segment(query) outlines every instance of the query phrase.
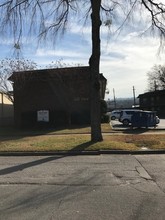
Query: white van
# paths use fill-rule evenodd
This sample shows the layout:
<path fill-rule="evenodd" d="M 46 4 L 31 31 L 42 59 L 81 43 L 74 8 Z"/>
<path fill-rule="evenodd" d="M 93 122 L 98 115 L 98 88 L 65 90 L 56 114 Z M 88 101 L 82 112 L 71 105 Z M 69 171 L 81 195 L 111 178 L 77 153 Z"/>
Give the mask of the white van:
<path fill-rule="evenodd" d="M 119 110 L 113 110 L 110 115 L 111 120 L 114 120 L 119 119 L 121 111 Z"/>
<path fill-rule="evenodd" d="M 140 111 L 140 112 L 143 110 L 133 109 L 124 109 L 126 110 L 121 110 L 120 116 L 119 119 L 120 122 L 123 123 L 124 126 L 128 126 L 131 122 L 131 119 L 134 112 Z"/>

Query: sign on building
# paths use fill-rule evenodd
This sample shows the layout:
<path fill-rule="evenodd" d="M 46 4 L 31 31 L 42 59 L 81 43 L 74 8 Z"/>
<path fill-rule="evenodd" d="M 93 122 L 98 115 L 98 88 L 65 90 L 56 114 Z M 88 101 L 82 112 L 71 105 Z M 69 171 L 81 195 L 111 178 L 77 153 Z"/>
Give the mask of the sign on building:
<path fill-rule="evenodd" d="M 49 110 L 39 110 L 41 111 L 37 111 L 37 121 L 39 122 L 43 121 L 44 122 L 49 122 Z"/>

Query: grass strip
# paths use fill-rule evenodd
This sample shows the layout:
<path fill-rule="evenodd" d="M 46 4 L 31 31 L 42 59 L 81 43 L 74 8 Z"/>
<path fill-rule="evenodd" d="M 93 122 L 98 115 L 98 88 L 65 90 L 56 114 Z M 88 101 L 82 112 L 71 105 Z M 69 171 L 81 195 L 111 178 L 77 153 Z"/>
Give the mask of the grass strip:
<path fill-rule="evenodd" d="M 15 138 L 17 137 L 11 138 L 13 137 L 7 138 L 1 138 L 0 143 L 0 152 L 28 152 L 32 151 L 36 152 L 51 151 L 84 151 L 105 150 L 131 150 L 129 151 L 139 150 L 144 147 L 150 149 L 165 149 L 165 135 L 153 134 L 155 135 L 104 135 L 104 140 L 101 142 L 94 143 L 90 141 L 90 135 L 83 135 L 77 134 L 79 135 L 39 135 L 31 137 L 21 137 Z"/>

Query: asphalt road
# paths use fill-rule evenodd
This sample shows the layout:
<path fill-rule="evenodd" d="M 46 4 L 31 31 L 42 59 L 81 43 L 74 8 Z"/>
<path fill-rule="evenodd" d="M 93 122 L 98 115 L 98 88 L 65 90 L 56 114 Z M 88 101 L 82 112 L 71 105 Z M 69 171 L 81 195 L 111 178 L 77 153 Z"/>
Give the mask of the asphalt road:
<path fill-rule="evenodd" d="M 94 220 L 149 220 L 165 220 L 165 155 L 115 155 L 81 156 L 67 156 L 23 157 L 0 157 L 0 220 Z"/>

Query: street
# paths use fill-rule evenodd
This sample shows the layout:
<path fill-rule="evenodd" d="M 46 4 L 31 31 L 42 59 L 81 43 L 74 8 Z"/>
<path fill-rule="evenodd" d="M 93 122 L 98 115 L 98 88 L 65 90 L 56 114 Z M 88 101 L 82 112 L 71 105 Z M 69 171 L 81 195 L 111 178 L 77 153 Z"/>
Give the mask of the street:
<path fill-rule="evenodd" d="M 50 156 L 0 157 L 0 193 L 1 197 L 0 204 L 0 220 L 34 220 L 38 219 L 43 220 L 123 220 L 138 220 L 136 219 L 165 220 L 165 173 L 164 169 L 165 165 L 165 155 L 161 155 L 107 155 L 75 156 Z"/>

